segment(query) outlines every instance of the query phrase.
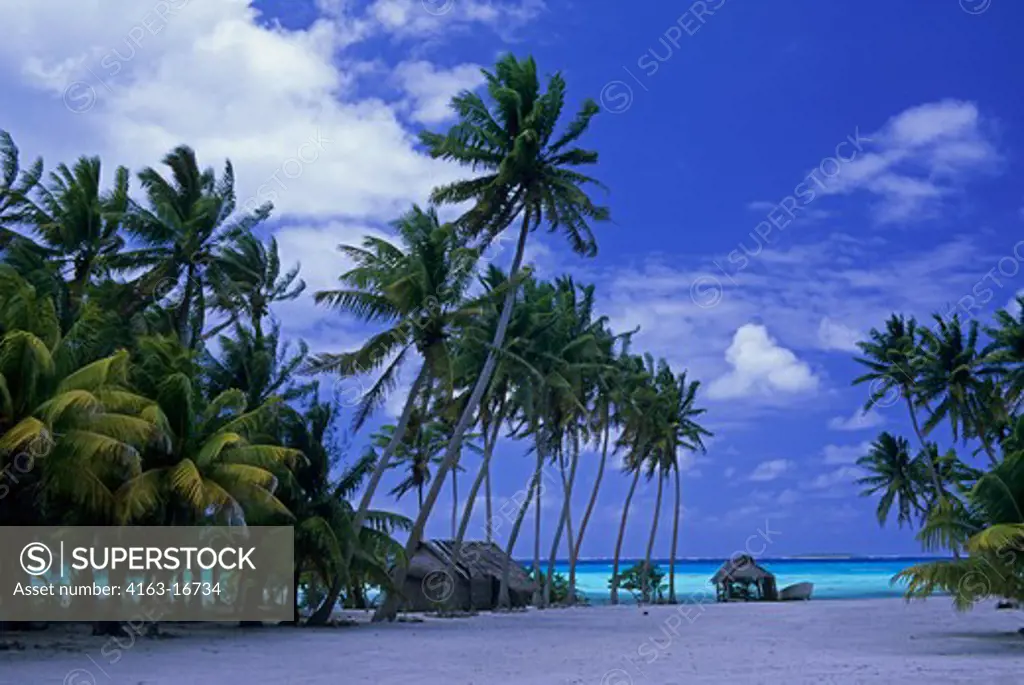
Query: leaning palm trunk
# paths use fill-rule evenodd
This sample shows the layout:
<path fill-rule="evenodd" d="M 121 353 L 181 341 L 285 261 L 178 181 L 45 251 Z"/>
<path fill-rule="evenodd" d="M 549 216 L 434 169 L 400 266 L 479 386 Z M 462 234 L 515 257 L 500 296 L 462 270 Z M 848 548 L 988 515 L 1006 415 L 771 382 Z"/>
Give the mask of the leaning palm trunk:
<path fill-rule="evenodd" d="M 453 538 L 452 551 L 448 565 L 448 572 L 451 579 L 456 577 L 455 569 L 460 559 L 461 547 L 471 519 L 476 498 L 487 473 L 494 446 L 501 426 L 502 418 L 499 416 L 490 435 L 485 432 L 484 439 L 484 451 L 482 463 L 479 471 L 471 486 L 458 529 Z M 486 529 L 490 530 L 490 519 L 486 523 Z M 451 593 L 454 600 L 455 593 Z"/>
<path fill-rule="evenodd" d="M 424 384 L 429 376 L 428 367 L 424 364 L 409 391 L 402 414 L 392 436 L 378 460 L 352 520 L 353 531 L 357 539 L 373 496 L 390 462 L 390 458 L 400 443 L 408 426 L 414 408 Z M 309 619 L 308 623 L 315 625 L 326 623 L 330 616 L 343 588 L 340 577 L 332 580 L 325 600 Z M 355 551 L 355 545 L 351 545 L 345 555 L 343 569 L 349 568 Z M 423 512 L 421 499 L 419 512 Z"/>
<path fill-rule="evenodd" d="M 424 506 L 417 516 L 407 541 L 405 559 L 411 559 L 415 554 L 423 535 L 427 519 L 439 495 L 441 485 L 445 476 L 453 467 L 457 459 L 463 437 L 473 421 L 497 363 L 497 350 L 501 349 L 507 332 L 518 287 L 514 284 L 508 290 L 488 355 L 471 394 L 455 427 L 443 460 L 439 468 L 435 482 L 428 493 Z M 514 282 L 522 263 L 524 250 L 529 231 L 529 213 L 523 219 L 516 251 L 510 271 L 509 280 Z M 393 620 L 397 614 L 400 598 L 400 593 L 388 593 L 374 617 L 373 621 Z M 408 569 L 407 564 L 398 564 L 395 568 L 394 587 L 401 588 L 404 584 Z"/>
<path fill-rule="evenodd" d="M 670 553 L 669 576 L 669 602 L 673 604 L 677 603 L 675 583 L 675 568 L 679 527 L 681 508 L 681 476 L 677 465 L 674 469 L 675 493 L 675 500 L 673 530 Z"/>
<path fill-rule="evenodd" d="M 568 478 L 566 478 L 564 460 L 561 465 L 564 493 L 564 498 L 560 521 L 553 540 L 543 592 L 543 607 L 550 606 L 551 591 L 553 583 L 554 571 L 557 556 L 557 552 L 563 530 L 568 530 L 567 534 L 571 551 L 572 532 L 571 525 L 571 495 L 578 459 L 573 458 Z"/>
<path fill-rule="evenodd" d="M 453 540 L 456 536 L 458 513 L 458 485 L 457 481 L 458 465 L 457 460 L 451 472 L 452 482 L 452 496 L 453 500 L 452 505 L 451 528 L 451 533 Z"/>
<path fill-rule="evenodd" d="M 661 473 L 657 474 L 658 481 L 658 485 L 656 501 L 648 543 L 645 556 L 645 562 L 643 570 L 643 593 L 653 604 L 655 592 L 650 586 L 652 573 L 651 560 L 660 514 L 663 490 L 663 478 Z"/>
<path fill-rule="evenodd" d="M 528 511 L 529 505 L 533 497 L 539 497 L 539 483 L 537 478 L 531 478 L 528 488 L 527 495 L 520 507 L 510 533 L 503 565 L 502 577 L 499 592 L 498 608 L 509 609 L 511 605 L 509 592 L 511 563 L 513 563 L 512 556 L 519 533 Z"/>
<path fill-rule="evenodd" d="M 618 582 L 619 564 L 620 556 L 630 504 L 639 480 L 640 474 L 639 468 L 636 468 L 634 478 L 632 482 L 625 501 L 616 544 L 613 562 L 613 571 L 610 595 L 610 600 L 611 604 L 618 604 Z"/>
<path fill-rule="evenodd" d="M 610 429 L 607 420 L 607 411 L 605 421 L 605 429 L 600 462 L 598 471 L 588 504 L 580 523 L 580 527 L 570 563 L 569 572 L 569 596 L 568 601 L 570 605 L 575 603 L 576 573 L 576 562 L 579 557 L 585 531 L 591 515 L 596 503 L 602 479 L 606 461 Z"/>
<path fill-rule="evenodd" d="M 541 484 L 541 479 L 543 464 L 543 454 L 538 442 L 537 449 L 537 457 L 534 478 L 538 485 L 538 491 L 534 502 L 535 510 L 535 516 L 533 573 L 536 583 L 535 591 L 532 600 L 533 605 L 540 606 L 542 599 L 542 588 L 540 584 L 540 547 L 541 525 L 541 502 L 543 494 L 543 488 Z"/>
<path fill-rule="evenodd" d="M 493 540 L 493 518 L 492 501 L 491 478 L 489 461 L 484 469 L 485 503 L 485 514 L 486 518 L 485 537 L 487 543 L 490 544 Z"/>
<path fill-rule="evenodd" d="M 919 425 L 910 396 L 904 391 L 904 395 L 912 423 L 913 428 L 923 448 L 927 450 L 927 442 Z M 946 493 L 931 458 L 927 459 L 928 471 L 940 501 L 943 502 L 946 500 Z"/>

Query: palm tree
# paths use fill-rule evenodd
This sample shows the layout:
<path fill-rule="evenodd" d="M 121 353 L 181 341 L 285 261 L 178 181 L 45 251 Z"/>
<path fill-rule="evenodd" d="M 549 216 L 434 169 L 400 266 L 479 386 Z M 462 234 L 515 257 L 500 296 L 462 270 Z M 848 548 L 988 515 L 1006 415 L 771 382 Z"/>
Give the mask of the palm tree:
<path fill-rule="evenodd" d="M 671 466 L 674 476 L 674 492 L 675 496 L 673 528 L 670 557 L 670 568 L 669 603 L 676 603 L 675 582 L 675 566 L 680 518 L 682 509 L 679 454 L 679 447 L 692 452 L 699 450 L 706 453 L 706 448 L 703 441 L 705 437 L 712 437 L 712 433 L 697 423 L 695 419 L 706 412 L 695 407 L 695 401 L 700 385 L 699 381 L 687 382 L 685 370 L 678 378 L 672 390 L 668 395 L 672 417 L 670 421 L 673 445 L 670 454 Z"/>
<path fill-rule="evenodd" d="M 268 218 L 271 207 L 269 203 L 252 212 L 233 218 L 236 208 L 233 167 L 228 160 L 221 178 L 217 178 L 212 168 L 200 169 L 194 151 L 183 144 L 164 156 L 163 163 L 171 172 L 167 179 L 151 166 L 139 173 L 139 179 L 148 201 L 148 208 L 135 204 L 124 218 L 125 228 L 141 246 L 138 250 L 124 252 L 120 258 L 133 266 L 148 265 L 151 269 L 135 283 L 138 295 L 132 310 L 147 305 L 147 298 L 162 297 L 173 291 L 178 293 L 173 313 L 173 328 L 180 341 L 190 349 L 196 349 L 203 337 L 207 312 L 206 296 L 218 267 L 223 245 L 232 243 Z"/>
<path fill-rule="evenodd" d="M 371 454 L 346 467 L 335 481 L 330 474 L 341 465 L 329 435 L 335 414 L 335 407 L 317 400 L 314 393 L 308 407 L 302 413 L 285 405 L 283 434 L 287 445 L 302 452 L 306 458 L 291 471 L 294 477 L 289 478 L 287 473 L 279 474 L 282 485 L 280 499 L 294 515 L 295 537 L 295 587 L 297 591 L 305 575 L 307 587 L 314 582 L 311 572 L 320 586 L 330 589 L 340 577 L 346 579 L 350 605 L 362 602 L 362 584 L 365 580 L 388 586 L 387 560 L 389 555 L 396 557 L 402 553 L 402 546 L 389 536 L 392 531 L 407 529 L 411 522 L 401 515 L 369 510 L 358 533 L 353 535 L 352 518 L 354 511 L 347 500 L 360 486 L 373 468 L 377 456 Z M 334 604 L 319 607 L 314 616 L 322 611 L 329 615 Z M 296 601 L 296 623 L 298 619 L 298 605 Z"/>
<path fill-rule="evenodd" d="M 7 131 L 0 129 L 0 250 L 6 250 L 12 242 L 23 240 L 25 236 L 9 227 L 25 223 L 25 200 L 44 174 L 42 158 L 37 158 L 28 170 L 23 170 L 20 165 L 20 152 Z"/>
<path fill-rule="evenodd" d="M 118 492 L 120 519 L 124 521 L 155 515 L 183 526 L 208 517 L 225 524 L 273 516 L 291 517 L 290 511 L 272 494 L 279 483 L 275 473 L 283 466 L 295 463 L 302 455 L 296 450 L 276 444 L 257 441 L 274 417 L 277 398 L 246 412 L 246 395 L 238 389 L 230 389 L 208 399 L 203 395 L 195 355 L 174 338 L 145 338 L 140 341 L 141 353 L 134 372 L 135 384 L 156 400 L 167 423 L 171 443 L 161 450 L 150 450 L 146 456 L 146 470 L 123 485 Z"/>
<path fill-rule="evenodd" d="M 99 157 L 81 157 L 71 169 L 62 163 L 50 174 L 48 183 L 34 185 L 34 199 L 28 195 L 21 196 L 22 220 L 39 238 L 39 242 L 23 239 L 12 244 L 8 261 L 26 271 L 31 269 L 41 277 L 50 277 L 64 332 L 78 316 L 87 287 L 100 277 L 129 266 L 120 255 L 125 242 L 120 233 L 121 221 L 129 205 L 128 186 L 129 172 L 122 166 L 114 171 L 114 187 L 106 193 L 101 189 L 101 163 Z"/>
<path fill-rule="evenodd" d="M 374 237 L 365 237 L 361 247 L 345 245 L 340 248 L 357 265 L 341 276 L 344 289 L 316 292 L 317 302 L 354 315 L 364 321 L 386 323 L 389 328 L 373 336 L 358 350 L 348 353 L 319 355 L 309 366 L 310 371 L 336 373 L 345 378 L 383 369 L 372 387 L 364 393 L 352 424 L 357 430 L 395 386 L 403 363 L 417 353 L 423 361 L 409 392 L 400 418 L 371 475 L 353 520 L 354 527 L 359 527 L 394 453 L 404 436 L 415 406 L 429 402 L 434 380 L 449 388 L 452 375 L 449 342 L 455 328 L 471 321 L 487 298 L 467 301 L 464 294 L 474 274 L 477 252 L 462 246 L 452 225 L 441 225 L 434 210 L 414 208 L 393 224 L 402 246 Z M 443 482 L 445 474 L 439 472 L 434 485 Z"/>
<path fill-rule="evenodd" d="M 0 264 L 0 455 L 14 455 L 29 445 L 48 445 L 46 459 L 39 458 L 42 468 L 33 470 L 34 484 L 17 490 L 19 494 L 8 502 L 10 512 L 28 513 L 50 498 L 80 509 L 83 518 L 89 515 L 106 522 L 112 519 L 114 504 L 113 490 L 125 479 L 139 472 L 141 465 L 140 450 L 163 436 L 165 424 L 154 402 L 132 391 L 128 378 L 129 358 L 125 352 L 81 363 L 90 350 L 89 328 L 75 325 L 62 337 L 53 300 L 39 295 L 35 288 L 8 266 Z"/>
<path fill-rule="evenodd" d="M 610 592 L 612 604 L 618 604 L 619 561 L 631 502 L 641 475 L 647 448 L 648 438 L 646 431 L 643 405 L 649 392 L 652 380 L 646 370 L 643 358 L 623 353 L 618 362 L 623 372 L 620 377 L 621 397 L 619 408 L 622 431 L 617 442 L 617 448 L 624 451 L 624 471 L 633 475 L 623 507 L 613 560 L 613 569 Z"/>
<path fill-rule="evenodd" d="M 856 343 L 863 356 L 854 360 L 867 367 L 869 372 L 855 379 L 853 385 L 869 382 L 873 391 L 864 407 L 865 412 L 869 410 L 895 389 L 906 404 L 915 433 L 922 447 L 926 445 L 925 434 L 919 424 L 916 409 L 919 399 L 922 368 L 925 362 L 925 355 L 919 344 L 919 334 L 916 319 L 894 314 L 886 321 L 885 330 L 881 332 L 872 328 L 869 334 L 870 340 Z M 945 496 L 937 475 L 932 471 L 928 471 L 940 496 Z M 922 404 L 930 415 L 931 411 L 926 402 Z"/>
<path fill-rule="evenodd" d="M 1001 397 L 986 386 L 982 377 L 981 356 L 977 350 L 979 323 L 975 320 L 970 321 L 965 337 L 963 328 L 956 314 L 949 322 L 935 314 L 937 324 L 935 331 L 924 331 L 922 335 L 923 350 L 919 388 L 919 402 L 926 406 L 936 403 L 922 430 L 926 436 L 944 419 L 948 419 L 954 440 L 977 436 L 993 464 L 997 461 L 992 442 L 992 432 L 999 427 L 982 424 L 978 406 L 989 406 Z M 978 393 L 986 397 L 980 405 L 977 399 Z"/>
<path fill-rule="evenodd" d="M 445 204 L 476 203 L 458 223 L 467 234 L 487 244 L 503 232 L 517 217 L 523 217 L 509 276 L 513 284 L 506 294 L 492 347 L 456 426 L 446 455 L 407 542 L 407 555 L 419 546 L 428 516 L 439 493 L 439 484 L 457 460 L 460 440 L 472 424 L 497 362 L 497 350 L 501 350 L 517 293 L 517 281 L 529 232 L 546 222 L 552 231 L 564 230 L 574 251 L 591 257 L 597 250 L 588 222 L 608 220 L 608 209 L 595 205 L 581 187 L 596 181 L 572 168 L 597 163 L 597 153 L 570 146 L 585 133 L 593 116 L 599 111 L 597 104 L 589 99 L 560 137 L 553 137 L 564 102 L 565 81 L 558 73 L 550 78 L 546 92 L 541 93 L 535 62 L 531 57 L 521 61 L 510 55 L 499 60 L 494 73 L 484 71 L 491 107 L 479 96 L 469 90 L 454 98 L 451 105 L 461 120 L 446 134 L 424 132 L 420 137 L 432 157 L 455 161 L 473 169 L 484 168 L 485 175 L 441 186 L 432 193 L 432 201 Z M 398 598 L 390 595 L 377 613 L 374 620 L 393 619 L 398 609 Z M 407 569 L 396 567 L 396 584 L 401 586 Z"/>
<path fill-rule="evenodd" d="M 865 486 L 861 496 L 881 495 L 876 513 L 880 525 L 885 525 L 894 504 L 896 505 L 896 520 L 899 525 L 912 522 L 915 516 L 922 518 L 926 516 L 927 510 L 922 501 L 925 497 L 924 475 L 922 462 L 911 457 L 909 443 L 903 438 L 884 432 L 872 443 L 869 453 L 857 460 L 857 465 L 866 470 L 868 474 L 856 481 L 858 485 Z"/>
<path fill-rule="evenodd" d="M 1024 456 L 1017 450 L 1008 453 L 986 474 L 981 477 L 968 494 L 967 503 L 946 515 L 938 525 L 946 529 L 945 536 L 955 539 L 964 538 L 968 556 L 946 561 L 927 562 L 909 567 L 898 574 L 893 580 L 907 581 L 906 597 L 911 598 L 924 598 L 939 590 L 951 594 L 956 608 L 965 609 L 977 602 L 993 596 L 1002 597 L 1018 601 L 1024 600 L 1024 584 L 1020 553 L 1024 546 Z M 1018 418 L 1014 431 L 1021 431 L 1024 427 Z"/>
<path fill-rule="evenodd" d="M 437 463 L 438 459 L 436 453 L 431 451 L 433 441 L 429 433 L 431 427 L 423 425 L 423 418 L 415 416 L 409 422 L 413 426 L 406 431 L 406 435 L 394 452 L 394 458 L 388 468 L 407 468 L 406 476 L 388 493 L 399 500 L 408 492 L 416 490 L 418 503 L 422 507 L 423 487 L 432 480 L 431 465 Z M 376 451 L 372 454 L 374 464 L 379 458 L 377 450 L 384 450 L 392 439 L 395 429 L 394 425 L 389 424 L 384 426 L 371 437 L 371 449 Z"/>
<path fill-rule="evenodd" d="M 597 335 L 597 343 L 603 364 L 593 376 L 594 389 L 592 405 L 590 431 L 595 437 L 595 444 L 600 437 L 600 460 L 593 488 L 581 521 L 569 571 L 569 602 L 574 603 L 576 596 L 576 562 L 579 557 L 586 530 L 597 500 L 607 461 L 610 436 L 613 427 L 621 425 L 620 408 L 625 402 L 622 392 L 625 383 L 623 359 L 627 357 L 631 337 L 638 329 L 616 336 L 603 328 Z M 619 357 L 614 356 L 614 344 L 620 338 L 623 343 Z"/>
<path fill-rule="evenodd" d="M 1024 389 L 1024 296 L 1017 296 L 1016 303 L 1018 308 L 1015 315 L 1004 309 L 998 310 L 995 315 L 996 326 L 988 326 L 984 329 L 987 336 L 991 338 L 990 344 L 983 349 L 982 356 L 988 373 L 999 376 L 1007 388 L 1007 405 L 1017 408 Z"/>
<path fill-rule="evenodd" d="M 209 338 L 235 322 L 243 313 L 253 327 L 257 339 L 263 336 L 262 321 L 270 315 L 270 306 L 278 302 L 294 300 L 305 291 L 305 282 L 298 278 L 299 268 L 298 264 L 282 276 L 277 240 L 272 237 L 266 245 L 250 233 L 242 233 L 217 252 L 209 276 L 214 297 L 213 307 L 215 311 L 227 315 L 227 319 L 204 336 Z"/>

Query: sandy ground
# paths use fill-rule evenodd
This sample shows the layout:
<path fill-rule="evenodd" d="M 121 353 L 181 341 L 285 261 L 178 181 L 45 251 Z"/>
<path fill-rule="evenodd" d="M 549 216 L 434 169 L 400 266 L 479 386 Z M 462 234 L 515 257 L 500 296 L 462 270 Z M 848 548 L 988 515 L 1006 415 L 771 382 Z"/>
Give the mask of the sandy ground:
<path fill-rule="evenodd" d="M 286 685 L 368 684 L 467 685 L 516 684 L 670 685 L 680 683 L 852 684 L 857 683 L 976 683 L 1016 685 L 1024 682 L 1024 638 L 1015 632 L 1024 625 L 1024 611 L 995 611 L 990 604 L 965 614 L 955 613 L 946 599 L 911 604 L 887 599 L 771 604 L 696 605 L 650 608 L 648 616 L 636 607 L 557 609 L 418 622 L 317 629 L 271 628 L 244 631 L 213 626 L 172 626 L 167 631 L 177 637 L 115 641 L 71 633 L 6 635 L 26 648 L 0 652 L 0 683 L 14 685 L 102 685 L 109 683 L 132 685 Z"/>

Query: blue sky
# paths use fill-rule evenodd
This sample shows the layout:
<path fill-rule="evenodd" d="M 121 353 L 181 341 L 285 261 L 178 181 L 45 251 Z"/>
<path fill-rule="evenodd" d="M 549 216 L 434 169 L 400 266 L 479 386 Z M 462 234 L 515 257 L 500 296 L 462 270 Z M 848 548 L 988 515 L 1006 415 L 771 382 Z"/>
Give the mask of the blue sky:
<path fill-rule="evenodd" d="M 1024 147 L 1024 105 L 1018 93 L 1024 46 L 1012 32 L 1024 19 L 1024 6 L 1009 0 L 938 0 L 907 2 L 760 3 L 714 0 L 695 4 L 551 0 L 186 0 L 78 2 L 0 3 L 0 25 L 15 27 L 0 48 L 1 127 L 9 129 L 27 157 L 42 154 L 50 165 L 87 152 L 137 170 L 182 141 L 194 146 L 206 165 L 234 161 L 241 198 L 276 202 L 273 231 L 288 262 L 300 261 L 311 290 L 329 287 L 346 265 L 333 246 L 387 231 L 387 221 L 461 170 L 426 159 L 416 147 L 415 131 L 449 125 L 445 102 L 458 90 L 480 85 L 479 69 L 504 51 L 535 55 L 543 72 L 563 71 L 573 107 L 589 96 L 605 105 L 586 142 L 602 154 L 596 175 L 609 186 L 614 224 L 598 227 L 600 254 L 590 261 L 575 257 L 556 236 L 537 233 L 528 258 L 546 276 L 568 273 L 598 286 L 600 307 L 620 330 L 641 326 L 637 344 L 703 380 L 709 427 L 717 433 L 707 455 L 688 460 L 680 553 L 685 556 L 727 555 L 767 525 L 776 533 L 766 555 L 826 552 L 913 554 L 919 549 L 910 533 L 876 526 L 873 502 L 857 497 L 852 462 L 880 429 L 910 433 L 901 405 L 858 416 L 868 390 L 853 387 L 852 343 L 895 310 L 922 317 L 958 306 L 983 319 L 1024 288 L 1022 222 L 1019 153 Z M 278 310 L 286 331 L 323 351 L 350 348 L 366 331 L 355 323 L 318 309 L 306 298 Z M 584 556 L 610 555 L 628 479 L 617 474 L 606 479 Z M 526 485 L 530 459 L 521 443 L 503 442 L 497 455 L 496 506 Z M 655 492 L 648 485 L 636 498 L 624 550 L 628 556 L 643 553 Z M 427 533 L 445 535 L 451 500 L 446 488 Z M 593 454 L 581 466 L 576 520 L 594 472 Z M 666 505 L 656 550 L 668 551 L 671 509 Z M 520 541 L 519 555 L 532 551 L 532 522 Z M 555 493 L 543 500 L 548 524 L 556 517 Z M 384 498 L 378 503 L 414 513 L 412 497 L 394 506 Z"/>

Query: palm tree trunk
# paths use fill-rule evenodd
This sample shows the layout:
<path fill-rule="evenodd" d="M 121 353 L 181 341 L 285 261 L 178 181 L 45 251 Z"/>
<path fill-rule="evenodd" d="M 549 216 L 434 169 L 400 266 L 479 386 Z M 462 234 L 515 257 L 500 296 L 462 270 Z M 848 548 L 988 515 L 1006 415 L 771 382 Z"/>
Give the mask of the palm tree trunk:
<path fill-rule="evenodd" d="M 436 482 L 432 485 L 423 508 L 417 517 L 406 544 L 406 559 L 411 559 L 418 548 L 423 535 L 427 519 L 439 495 L 440 487 L 447 472 L 451 470 L 457 458 L 463 437 L 471 424 L 489 383 L 497 362 L 497 350 L 501 349 L 506 335 L 518 289 L 517 285 L 508 288 L 493 340 L 487 358 L 465 407 L 455 427 L 444 458 L 439 468 Z M 529 232 L 529 211 L 523 219 L 516 251 L 510 270 L 509 279 L 515 279 L 521 267 L 526 243 Z M 374 617 L 373 621 L 394 620 L 401 599 L 399 593 L 388 593 Z M 399 589 L 403 586 L 408 570 L 407 564 L 398 564 L 395 569 L 394 586 Z"/>
<path fill-rule="evenodd" d="M 513 562 L 512 557 L 517 539 L 528 510 L 532 498 L 538 496 L 539 484 L 537 478 L 531 478 L 527 495 L 518 512 L 512 528 L 506 548 L 506 555 L 503 561 L 503 569 L 500 587 L 498 604 L 499 608 L 509 609 L 511 605 L 509 592 L 510 578 L 510 569 Z"/>
<path fill-rule="evenodd" d="M 418 502 L 419 510 L 422 510 L 423 504 L 423 484 L 422 482 L 417 485 L 418 497 Z"/>
<path fill-rule="evenodd" d="M 551 549 L 543 595 L 543 607 L 550 606 L 550 600 L 558 548 L 563 530 L 568 529 L 567 535 L 570 542 L 570 554 L 572 535 L 570 518 L 571 506 L 571 495 L 578 459 L 573 459 L 568 478 L 566 478 L 564 460 L 560 457 L 564 496 L 562 511 Z"/>
<path fill-rule="evenodd" d="M 658 485 L 656 503 L 652 519 L 652 525 L 645 556 L 643 591 L 645 596 L 649 597 L 649 601 L 654 602 L 655 589 L 651 587 L 651 579 L 652 573 L 651 560 L 660 514 L 663 491 L 663 474 L 657 473 Z"/>
<path fill-rule="evenodd" d="M 452 482 L 452 494 L 453 500 L 452 505 L 451 528 L 451 535 L 453 540 L 456 536 L 458 512 L 458 487 L 457 480 L 458 466 L 456 462 L 456 466 L 451 470 Z"/>
<path fill-rule="evenodd" d="M 491 478 L 489 459 L 485 471 L 485 479 L 484 483 L 485 489 L 485 514 L 486 518 L 485 535 L 486 543 L 493 543 L 493 518 L 492 501 Z"/>
<path fill-rule="evenodd" d="M 488 470 L 493 449 L 503 418 L 499 410 L 499 415 L 492 432 L 490 436 L 485 432 L 484 438 L 485 444 L 482 464 L 467 496 L 467 502 L 457 531 L 453 536 L 452 553 L 447 567 L 451 578 L 456 578 L 455 568 L 460 559 L 461 547 L 471 519 L 475 501 Z M 489 519 L 486 524 L 488 531 L 491 527 Z M 451 593 L 454 599 L 455 593 Z"/>
<path fill-rule="evenodd" d="M 588 504 L 582 519 L 570 565 L 569 574 L 569 603 L 574 605 L 575 601 L 576 573 L 576 561 L 578 560 L 586 528 L 596 503 L 605 468 L 610 430 L 606 409 L 605 416 L 605 428 L 601 455 L 598 471 Z"/>
<path fill-rule="evenodd" d="M 195 275 L 195 269 L 194 265 L 190 263 L 186 268 L 186 281 L 181 303 L 180 302 L 176 318 L 176 322 L 180 342 L 189 349 L 193 349 L 191 340 L 189 340 L 189 316 L 191 308 L 193 296 L 193 287 Z"/>
<path fill-rule="evenodd" d="M 613 571 L 610 598 L 611 605 L 618 604 L 618 577 L 620 556 L 630 504 L 639 480 L 640 474 L 640 469 L 636 468 L 634 476 L 624 504 L 615 550 L 613 564 Z"/>
<path fill-rule="evenodd" d="M 669 602 L 673 604 L 677 603 L 675 580 L 675 567 L 680 517 L 681 511 L 681 477 L 677 463 L 674 468 L 675 492 L 674 521 L 670 554 L 669 577 Z"/>
<path fill-rule="evenodd" d="M 389 442 L 380 456 L 360 501 L 359 507 L 353 516 L 353 531 L 358 536 L 373 496 L 389 464 L 391 456 L 399 444 L 406 430 L 416 403 L 429 374 L 427 365 L 424 363 L 409 392 L 402 414 Z M 328 620 L 341 592 L 342 583 L 335 581 L 331 585 L 325 600 L 309 619 L 309 624 L 320 625 Z M 355 550 L 353 545 L 345 554 L 345 569 L 350 566 Z M 421 498 L 420 515 L 424 512 Z"/>
<path fill-rule="evenodd" d="M 538 488 L 537 495 L 534 501 L 534 535 L 534 549 L 533 570 L 537 585 L 533 600 L 533 604 L 540 606 L 542 599 L 542 595 L 540 559 L 541 515 L 541 507 L 543 492 L 543 487 L 540 482 L 543 466 L 543 454 L 538 443 L 537 450 L 537 457 L 534 478 L 538 484 Z"/>
<path fill-rule="evenodd" d="M 921 430 L 913 406 L 910 396 L 904 391 L 904 395 L 912 423 L 913 428 L 927 456 L 927 443 Z M 939 498 L 944 503 L 946 499 L 946 493 L 933 463 L 929 457 L 926 461 L 928 467 L 928 471 Z"/>

